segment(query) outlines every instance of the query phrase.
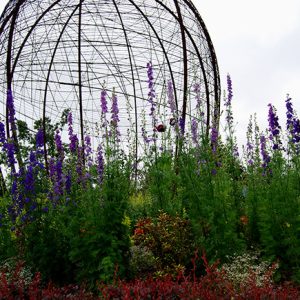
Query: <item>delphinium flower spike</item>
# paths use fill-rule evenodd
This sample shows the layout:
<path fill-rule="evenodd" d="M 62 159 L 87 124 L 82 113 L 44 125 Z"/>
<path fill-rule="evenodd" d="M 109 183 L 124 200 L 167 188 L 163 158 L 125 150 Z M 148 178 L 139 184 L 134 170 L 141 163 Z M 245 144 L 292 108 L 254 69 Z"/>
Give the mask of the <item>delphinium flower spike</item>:
<path fill-rule="evenodd" d="M 291 99 L 288 95 L 286 102 L 286 106 L 287 110 L 286 114 L 287 118 L 287 124 L 286 122 L 287 128 L 288 132 L 289 130 L 290 136 L 290 140 L 293 144 L 298 143 L 300 142 L 300 121 L 297 117 L 295 112 L 294 111 Z"/>
<path fill-rule="evenodd" d="M 266 139 L 264 135 L 262 134 L 260 137 L 261 154 L 262 158 L 262 167 L 264 171 L 263 170 L 263 175 L 265 175 L 270 163 L 271 159 L 266 149 Z"/>
<path fill-rule="evenodd" d="M 113 136 L 116 140 L 118 142 L 120 141 L 120 137 L 121 135 L 118 127 L 118 123 L 120 122 L 119 116 L 118 99 L 114 89 L 112 97 L 111 116 L 111 131 L 110 135 L 114 135 Z"/>
<path fill-rule="evenodd" d="M 104 175 L 104 160 L 102 148 L 100 144 L 99 145 L 97 149 L 97 164 L 98 182 L 101 187 L 103 181 Z"/>
<path fill-rule="evenodd" d="M 69 143 L 69 148 L 71 152 L 72 153 L 76 153 L 76 150 L 78 146 L 79 140 L 78 142 L 78 138 L 76 134 L 74 134 L 73 129 L 73 119 L 72 112 L 69 112 L 67 120 L 68 120 L 68 132 L 70 144 Z"/>
<path fill-rule="evenodd" d="M 275 108 L 272 104 L 268 104 L 269 108 L 268 120 L 269 124 L 269 133 L 270 131 L 269 137 L 270 139 L 273 143 L 273 149 L 275 150 L 279 149 L 281 144 L 280 135 L 281 126 L 279 124 L 279 119 L 276 113 L 276 109 Z"/>

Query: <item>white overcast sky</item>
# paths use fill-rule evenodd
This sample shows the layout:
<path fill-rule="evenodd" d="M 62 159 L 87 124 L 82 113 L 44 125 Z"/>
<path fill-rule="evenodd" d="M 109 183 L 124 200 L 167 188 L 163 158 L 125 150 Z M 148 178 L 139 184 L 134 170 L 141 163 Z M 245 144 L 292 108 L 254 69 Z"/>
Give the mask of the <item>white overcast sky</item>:
<path fill-rule="evenodd" d="M 250 114 L 257 113 L 259 122 L 263 127 L 267 126 L 268 103 L 272 102 L 278 109 L 282 128 L 285 123 L 285 101 L 287 92 L 293 97 L 294 106 L 300 115 L 300 0 L 209 0 L 193 0 L 194 4 L 198 9 L 207 27 L 214 45 L 217 55 L 222 83 L 222 90 L 226 89 L 226 74 L 230 73 L 233 83 L 234 98 L 233 103 L 237 134 L 240 141 L 244 139 L 247 125 Z M 0 11 L 2 12 L 7 1 L 0 0 Z"/>

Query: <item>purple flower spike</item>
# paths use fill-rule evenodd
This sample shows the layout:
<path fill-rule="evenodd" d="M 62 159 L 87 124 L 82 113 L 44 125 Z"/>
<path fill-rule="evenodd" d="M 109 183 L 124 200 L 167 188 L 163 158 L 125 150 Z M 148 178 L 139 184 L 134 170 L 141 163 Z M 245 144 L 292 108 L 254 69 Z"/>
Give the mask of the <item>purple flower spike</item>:
<path fill-rule="evenodd" d="M 192 139 L 195 144 L 198 144 L 198 123 L 196 119 L 194 117 L 191 124 Z"/>
<path fill-rule="evenodd" d="M 7 92 L 7 102 L 8 116 L 8 120 L 12 130 L 14 130 L 16 129 L 15 120 L 15 112 L 14 101 L 13 97 L 12 92 L 13 91 L 9 90 Z"/>
<path fill-rule="evenodd" d="M 78 140 L 77 135 L 73 133 L 73 119 L 72 114 L 73 113 L 69 112 L 68 117 L 68 132 L 70 144 L 69 143 L 69 148 L 71 152 L 71 153 L 75 153 L 78 146 Z"/>
<path fill-rule="evenodd" d="M 107 101 L 106 96 L 107 98 L 107 94 L 106 90 L 102 90 L 101 93 L 101 105 L 102 113 L 104 114 L 108 113 Z"/>
<path fill-rule="evenodd" d="M 28 194 L 34 193 L 34 184 L 35 180 L 34 179 L 34 175 L 33 166 L 29 165 L 31 166 L 28 166 L 24 184 L 25 192 L 26 194 L 30 193 Z"/>
<path fill-rule="evenodd" d="M 230 75 L 228 73 L 227 78 L 227 91 L 228 93 L 227 97 L 227 101 L 225 102 L 225 106 L 231 106 L 232 98 L 233 98 L 232 87 L 232 83 Z"/>
<path fill-rule="evenodd" d="M 0 143 L 3 144 L 6 142 L 5 127 L 4 123 L 0 122 Z"/>
<path fill-rule="evenodd" d="M 288 131 L 289 131 L 290 135 L 290 141 L 294 144 L 300 142 L 300 120 L 296 118 L 293 108 L 292 104 L 291 99 L 289 96 L 286 101 L 286 105 L 287 111 L 286 113 L 287 117 L 287 123 L 286 123 Z"/>
<path fill-rule="evenodd" d="M 211 130 L 211 139 L 212 151 L 215 153 L 217 149 L 218 139 L 218 131 L 214 126 Z"/>
<path fill-rule="evenodd" d="M 118 101 L 117 97 L 115 93 L 114 92 L 112 98 L 111 117 L 111 121 L 112 129 L 110 133 L 110 137 L 112 135 L 116 137 L 117 137 L 117 141 L 119 141 L 118 137 L 121 135 L 118 129 L 118 124 L 120 120 L 119 118 L 119 114 Z"/>
<path fill-rule="evenodd" d="M 5 143 L 3 147 L 6 152 L 7 156 L 7 162 L 9 167 L 13 169 L 16 162 L 15 157 L 15 146 L 13 142 L 7 142 L 9 143 Z"/>
<path fill-rule="evenodd" d="M 167 95 L 168 97 L 168 102 L 170 106 L 171 113 L 174 115 L 176 114 L 176 105 L 174 95 L 174 90 L 173 85 L 171 80 L 169 80 L 168 83 Z"/>
<path fill-rule="evenodd" d="M 269 125 L 269 130 L 270 134 L 269 137 L 273 142 L 273 149 L 279 149 L 279 144 L 280 146 L 281 142 L 279 138 L 281 128 L 279 124 L 279 121 L 278 116 L 277 116 L 275 107 L 271 104 L 269 104 L 269 113 L 268 117 Z"/>
<path fill-rule="evenodd" d="M 294 114 L 293 107 L 291 100 L 293 100 L 289 97 L 287 97 L 286 103 L 287 113 L 286 111 L 287 121 L 287 129 L 290 130 L 291 130 L 291 126 L 293 125 Z"/>
<path fill-rule="evenodd" d="M 102 149 L 101 145 L 99 145 L 97 151 L 97 165 L 98 181 L 100 185 L 101 185 L 103 181 L 104 173 L 104 161 Z"/>
<path fill-rule="evenodd" d="M 147 62 L 147 67 L 148 83 L 148 87 L 149 91 L 148 96 L 148 101 L 151 105 L 150 114 L 148 115 L 153 116 L 155 111 L 155 106 L 154 99 L 156 95 L 155 96 L 154 84 L 153 67 L 151 62 L 149 62 L 148 64 Z"/>
<path fill-rule="evenodd" d="M 181 135 L 183 136 L 184 135 L 185 125 L 185 119 L 182 117 L 180 117 L 179 122 L 179 126 Z"/>
<path fill-rule="evenodd" d="M 200 92 L 201 91 L 200 87 L 201 87 L 199 83 L 195 83 L 193 86 L 193 92 L 196 93 L 196 103 L 197 101 L 196 108 L 199 109 L 200 109 L 202 105 L 201 97 Z"/>
<path fill-rule="evenodd" d="M 261 135 L 260 140 L 261 152 L 263 163 L 262 162 L 262 166 L 265 170 L 268 167 L 269 163 L 271 160 L 271 159 L 268 153 L 267 154 L 266 145 L 266 139 L 264 135 Z"/>
<path fill-rule="evenodd" d="M 44 145 L 44 133 L 42 128 L 40 128 L 37 133 L 36 136 L 36 147 L 38 148 L 42 148 Z"/>
<path fill-rule="evenodd" d="M 115 123 L 113 124 L 117 124 L 120 120 L 119 119 L 118 113 L 119 115 L 118 101 L 117 96 L 114 94 L 113 93 L 112 100 L 112 104 L 111 111 L 112 115 L 111 116 L 111 120 Z"/>
<path fill-rule="evenodd" d="M 60 134 L 60 132 L 61 131 L 57 130 L 55 136 L 55 142 L 57 151 L 60 157 L 63 158 L 64 156 L 64 154 L 62 142 Z"/>

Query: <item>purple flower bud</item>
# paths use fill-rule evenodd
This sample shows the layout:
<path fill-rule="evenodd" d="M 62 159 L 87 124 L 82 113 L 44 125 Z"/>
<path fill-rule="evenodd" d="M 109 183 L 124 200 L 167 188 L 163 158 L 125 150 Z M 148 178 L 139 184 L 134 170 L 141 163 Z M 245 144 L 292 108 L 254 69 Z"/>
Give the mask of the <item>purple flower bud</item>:
<path fill-rule="evenodd" d="M 192 139 L 195 144 L 198 144 L 198 123 L 196 119 L 194 118 L 193 117 L 191 124 Z"/>
<path fill-rule="evenodd" d="M 214 126 L 211 130 L 211 139 L 212 151 L 215 153 L 217 149 L 218 139 L 218 131 Z"/>
<path fill-rule="evenodd" d="M 25 178 L 24 186 L 25 192 L 26 194 L 30 194 L 34 193 L 35 186 L 35 182 L 33 166 L 29 165 L 31 166 L 28 166 Z"/>
<path fill-rule="evenodd" d="M 7 102 L 8 116 L 8 120 L 12 130 L 14 130 L 16 129 L 15 120 L 15 112 L 14 101 L 13 97 L 12 92 L 13 91 L 9 90 L 7 92 Z"/>
<path fill-rule="evenodd" d="M 68 117 L 68 132 L 70 144 L 69 143 L 69 148 L 71 152 L 71 153 L 75 153 L 78 146 L 78 140 L 77 135 L 73 133 L 73 119 L 72 114 L 73 113 L 69 112 Z"/>
<path fill-rule="evenodd" d="M 38 148 L 42 148 L 44 145 L 44 133 L 42 128 L 40 128 L 37 133 L 36 136 L 36 147 Z"/>
<path fill-rule="evenodd" d="M 263 163 L 262 162 L 262 166 L 265 170 L 268 167 L 269 163 L 271 160 L 270 156 L 269 156 L 267 151 L 266 148 L 266 139 L 264 135 L 261 135 L 260 140 L 261 152 Z"/>
<path fill-rule="evenodd" d="M 227 97 L 227 101 L 225 102 L 225 106 L 231 106 L 231 102 L 233 97 L 232 88 L 232 83 L 230 75 L 228 73 L 227 78 L 227 90 L 228 94 Z"/>
<path fill-rule="evenodd" d="M 107 100 L 106 101 L 107 94 L 106 90 L 102 90 L 101 93 L 101 105 L 102 113 L 104 114 L 108 113 Z"/>
<path fill-rule="evenodd" d="M 97 151 L 97 165 L 98 181 L 100 185 L 101 185 L 103 181 L 104 171 L 104 161 L 102 149 L 101 145 L 99 145 Z"/>
<path fill-rule="evenodd" d="M 59 135 L 60 131 L 58 130 L 56 130 L 55 139 L 56 148 L 58 153 L 61 158 L 65 157 L 64 156 L 64 154 L 62 142 L 60 134 Z"/>
<path fill-rule="evenodd" d="M 201 87 L 199 83 L 195 83 L 193 86 L 193 92 L 196 93 L 196 100 L 197 104 L 196 105 L 196 109 L 200 109 L 202 105 L 201 97 L 200 92 L 201 91 L 200 87 Z"/>
<path fill-rule="evenodd" d="M 0 124 L 0 143 L 3 144 L 6 142 L 5 127 L 5 126 L 1 121 Z"/>
<path fill-rule="evenodd" d="M 281 142 L 279 138 L 279 136 L 281 128 L 278 121 L 279 120 L 277 115 L 275 107 L 271 104 L 268 104 L 269 108 L 269 113 L 268 117 L 269 125 L 269 130 L 270 134 L 269 137 L 273 142 L 273 149 L 279 149 L 279 144 L 281 144 Z"/>
<path fill-rule="evenodd" d="M 148 96 L 148 101 L 151 105 L 150 114 L 148 115 L 153 116 L 154 116 L 155 106 L 156 106 L 154 102 L 155 95 L 154 84 L 153 79 L 154 81 L 153 71 L 153 67 L 151 62 L 148 62 L 147 65 L 148 84 L 149 91 Z"/>
<path fill-rule="evenodd" d="M 175 115 L 176 113 L 176 105 L 174 95 L 174 90 L 173 85 L 171 80 L 169 80 L 168 83 L 168 87 L 167 91 L 168 101 L 170 108 L 172 114 Z"/>

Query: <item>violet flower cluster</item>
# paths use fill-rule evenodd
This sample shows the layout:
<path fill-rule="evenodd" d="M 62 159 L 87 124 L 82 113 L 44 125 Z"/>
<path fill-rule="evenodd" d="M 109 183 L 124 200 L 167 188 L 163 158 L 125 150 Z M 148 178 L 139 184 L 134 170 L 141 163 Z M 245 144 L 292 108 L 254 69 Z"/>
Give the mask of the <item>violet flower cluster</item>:
<path fill-rule="evenodd" d="M 281 146 L 280 136 L 280 132 L 281 128 L 279 124 L 279 119 L 276 113 L 276 109 L 275 108 L 272 104 L 268 104 L 269 108 L 268 120 L 269 124 L 269 130 L 270 134 L 269 137 L 273 142 L 273 148 L 274 150 L 279 149 L 280 144 Z"/>
<path fill-rule="evenodd" d="M 121 136 L 120 132 L 118 128 L 118 124 L 120 120 L 119 118 L 119 114 L 118 101 L 117 97 L 115 93 L 113 93 L 112 99 L 111 114 L 111 118 L 112 132 L 109 134 L 112 135 L 116 138 L 118 142 L 120 141 L 119 138 Z"/>
<path fill-rule="evenodd" d="M 299 143 L 300 141 L 300 121 L 296 116 L 295 112 L 294 112 L 292 103 L 290 97 L 288 97 L 286 101 L 286 106 L 287 110 L 286 114 L 287 118 L 287 129 L 290 133 L 291 138 L 290 139 L 293 144 Z"/>
<path fill-rule="evenodd" d="M 192 142 L 193 141 L 197 146 L 198 142 L 198 123 L 196 119 L 194 118 L 193 117 L 191 124 Z"/>
<path fill-rule="evenodd" d="M 265 174 L 265 172 L 268 167 L 271 160 L 271 159 L 266 149 L 266 139 L 264 135 L 261 135 L 260 138 L 261 153 L 262 159 L 262 166 L 264 170 L 264 173 L 262 174 Z"/>
<path fill-rule="evenodd" d="M 211 132 L 211 141 L 212 149 L 213 153 L 215 153 L 217 149 L 218 141 L 218 130 L 214 127 L 212 127 Z"/>
<path fill-rule="evenodd" d="M 85 152 L 85 157 L 87 164 L 88 169 L 89 169 L 92 167 L 93 163 L 92 154 L 91 139 L 89 135 L 86 135 L 84 140 L 85 140 L 84 150 Z M 91 174 L 90 176 L 89 170 L 87 170 L 86 175 L 85 173 L 86 179 L 90 178 Z"/>
<path fill-rule="evenodd" d="M 73 113 L 69 112 L 67 120 L 68 120 L 68 132 L 70 144 L 69 143 L 69 148 L 71 152 L 71 153 L 75 153 L 79 143 L 78 138 L 76 134 L 74 134 L 73 129 L 73 119 L 72 114 Z"/>
<path fill-rule="evenodd" d="M 201 87 L 199 83 L 195 83 L 193 86 L 193 91 L 196 95 L 196 109 L 200 110 L 202 106 L 201 96 L 200 94 L 201 90 L 200 87 Z"/>
<path fill-rule="evenodd" d="M 100 185 L 101 186 L 103 182 L 104 174 L 104 161 L 102 148 L 100 144 L 99 145 L 97 149 L 97 167 L 98 181 Z"/>
<path fill-rule="evenodd" d="M 171 112 L 174 115 L 172 116 L 176 116 L 176 106 L 174 94 L 174 88 L 171 80 L 169 80 L 168 83 L 168 87 L 167 91 L 168 101 Z"/>
<path fill-rule="evenodd" d="M 13 97 L 12 92 L 13 91 L 9 90 L 7 92 L 7 101 L 8 117 L 8 121 L 11 127 L 12 132 L 13 131 L 16 130 L 15 117 L 15 112 L 14 101 Z"/>
<path fill-rule="evenodd" d="M 154 116 L 155 108 L 156 104 L 154 102 L 155 97 L 154 80 L 153 71 L 153 67 L 151 62 L 148 62 L 147 65 L 148 86 L 149 91 L 148 96 L 148 101 L 151 105 L 150 114 L 148 115 L 153 116 Z"/>

